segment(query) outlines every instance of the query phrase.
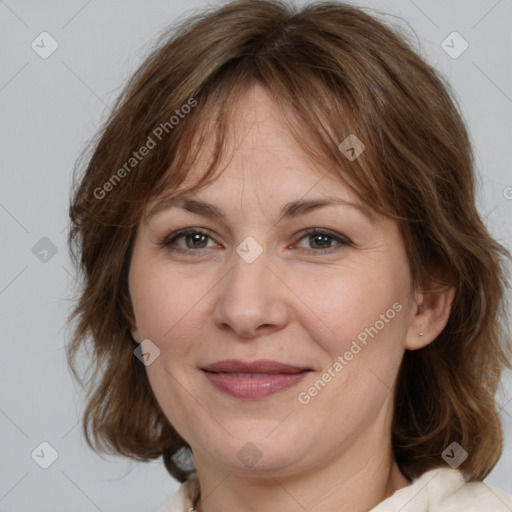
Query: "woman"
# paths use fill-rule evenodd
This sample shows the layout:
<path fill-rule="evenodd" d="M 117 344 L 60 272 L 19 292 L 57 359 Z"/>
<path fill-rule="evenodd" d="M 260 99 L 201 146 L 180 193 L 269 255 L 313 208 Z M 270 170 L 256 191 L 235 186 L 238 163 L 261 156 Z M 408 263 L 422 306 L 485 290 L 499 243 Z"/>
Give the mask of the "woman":
<path fill-rule="evenodd" d="M 502 435 L 494 397 L 503 367 L 511 367 L 509 339 L 498 319 L 504 314 L 505 266 L 509 253 L 489 235 L 475 207 L 472 153 L 467 132 L 447 85 L 396 33 L 360 9 L 340 3 L 313 4 L 298 10 L 274 0 L 236 1 L 186 21 L 152 53 L 130 81 L 102 131 L 72 198 L 70 244 L 86 281 L 74 314 L 75 336 L 68 348 L 69 364 L 90 335 L 96 381 L 88 381 L 89 396 L 82 427 L 91 448 L 146 461 L 162 456 L 169 473 L 183 484 L 165 507 L 165 512 L 235 510 L 315 510 L 358 511 L 509 510 L 512 496 L 483 482 L 502 454 Z"/>

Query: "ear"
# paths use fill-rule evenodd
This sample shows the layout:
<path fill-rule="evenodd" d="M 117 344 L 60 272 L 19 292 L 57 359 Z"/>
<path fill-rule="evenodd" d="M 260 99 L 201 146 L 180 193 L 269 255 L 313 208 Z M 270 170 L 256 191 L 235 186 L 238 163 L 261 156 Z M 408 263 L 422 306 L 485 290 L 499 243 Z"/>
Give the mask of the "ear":
<path fill-rule="evenodd" d="M 130 330 L 132 338 L 135 342 L 140 344 L 142 340 L 140 336 L 140 333 L 138 328 L 137 328 L 135 320 L 130 320 Z"/>
<path fill-rule="evenodd" d="M 433 278 L 429 278 L 425 283 L 422 291 L 415 292 L 416 306 L 411 313 L 412 315 L 406 338 L 405 348 L 409 350 L 416 350 L 424 347 L 436 339 L 445 327 L 448 321 L 450 315 L 452 302 L 455 296 L 455 288 L 441 282 Z"/>

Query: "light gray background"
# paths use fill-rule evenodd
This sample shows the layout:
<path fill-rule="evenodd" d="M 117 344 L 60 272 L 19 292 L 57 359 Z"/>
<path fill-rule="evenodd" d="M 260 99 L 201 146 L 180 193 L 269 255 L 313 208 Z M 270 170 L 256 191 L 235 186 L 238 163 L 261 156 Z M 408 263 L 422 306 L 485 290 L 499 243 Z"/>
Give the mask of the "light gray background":
<path fill-rule="evenodd" d="M 160 461 L 144 464 L 95 455 L 85 444 L 77 421 L 83 405 L 68 371 L 63 347 L 69 334 L 65 322 L 69 310 L 74 278 L 66 247 L 67 212 L 72 167 L 86 141 L 95 133 L 126 78 L 135 70 L 158 33 L 189 9 L 205 7 L 206 3 L 199 0 L 180 1 L 86 0 L 58 1 L 0 0 L 1 67 L 0 84 L 1 175 L 0 204 L 1 245 L 0 303 L 2 310 L 2 354 L 0 365 L 0 511 L 159 511 L 179 485 L 164 470 Z M 512 177 L 511 173 L 512 121 L 512 4 L 511 0 L 435 1 L 389 0 L 360 3 L 405 18 L 401 25 L 417 35 L 419 51 L 449 78 L 457 93 L 475 144 L 478 167 L 483 176 L 478 205 L 492 233 L 511 249 Z M 505 454 L 486 482 L 512 492 L 512 380 L 508 375 L 499 396 L 506 438 Z M 59 457 L 48 469 L 41 469 L 30 456 L 43 440 L 53 445 Z M 60 46 L 48 59 L 42 59 L 30 46 L 43 30 L 49 32 Z M 469 43 L 469 48 L 456 59 L 449 57 L 440 43 L 455 30 Z M 57 253 L 43 262 L 32 251 L 33 246 L 45 236 L 57 247 Z"/>

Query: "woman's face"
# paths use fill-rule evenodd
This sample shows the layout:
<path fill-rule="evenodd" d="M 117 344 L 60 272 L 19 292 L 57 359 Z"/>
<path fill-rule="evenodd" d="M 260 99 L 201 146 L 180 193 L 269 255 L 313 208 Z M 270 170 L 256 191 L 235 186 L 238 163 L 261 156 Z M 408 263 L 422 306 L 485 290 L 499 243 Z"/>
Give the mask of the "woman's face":
<path fill-rule="evenodd" d="M 278 476 L 313 467 L 344 455 L 355 464 L 364 465 L 375 451 L 388 448 L 393 408 L 392 390 L 408 339 L 413 336 L 412 321 L 416 311 L 404 247 L 396 223 L 381 217 L 369 218 L 351 190 L 331 173 L 314 166 L 293 138 L 265 90 L 258 87 L 252 90 L 237 112 L 239 138 L 234 155 L 217 181 L 189 198 L 213 205 L 224 216 L 189 211 L 177 205 L 168 205 L 140 222 L 128 277 L 136 324 L 131 333 L 152 355 L 146 370 L 155 396 L 172 425 L 191 446 L 197 463 L 239 472 L 267 470 Z M 209 373 L 203 368 L 228 359 L 249 362 L 267 360 L 308 370 L 298 373 L 298 368 L 218 366 L 226 373 Z M 289 207 L 294 202 L 327 201 L 334 199 L 346 202 L 313 208 Z M 174 233 L 187 227 L 194 231 L 170 241 Z M 199 176 L 207 162 L 201 158 L 195 172 Z M 316 227 L 321 233 L 310 233 Z"/>

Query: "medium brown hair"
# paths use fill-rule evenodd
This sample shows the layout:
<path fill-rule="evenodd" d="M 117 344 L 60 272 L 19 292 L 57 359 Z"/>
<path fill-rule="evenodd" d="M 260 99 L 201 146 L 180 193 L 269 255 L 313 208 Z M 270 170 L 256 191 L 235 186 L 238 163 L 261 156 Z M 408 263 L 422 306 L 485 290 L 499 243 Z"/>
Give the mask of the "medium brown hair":
<path fill-rule="evenodd" d="M 144 366 L 133 354 L 137 345 L 129 333 L 134 321 L 127 280 L 135 231 L 150 199 L 165 192 L 172 194 L 185 180 L 203 143 L 215 135 L 215 148 L 210 168 L 188 192 L 212 183 L 226 144 L 226 134 L 240 98 L 256 82 L 269 90 L 305 151 L 351 186 L 366 205 L 398 222 L 407 253 L 413 284 L 418 288 L 440 267 L 448 284 L 456 289 L 449 320 L 441 334 L 425 348 L 405 352 L 397 380 L 392 436 L 394 454 L 403 473 L 411 479 L 444 464 L 440 454 L 455 440 L 470 454 L 461 467 L 469 479 L 482 480 L 502 455 L 502 434 L 495 396 L 503 367 L 511 367 L 505 303 L 507 250 L 491 237 L 476 210 L 474 162 L 469 137 L 453 93 L 444 79 L 413 50 L 405 35 L 358 8 L 337 2 L 312 3 L 299 9 L 276 0 L 240 0 L 188 17 L 162 38 L 125 87 L 91 149 L 75 187 L 70 208 L 71 227 L 69 240 L 72 256 L 84 282 L 70 320 L 75 323 L 72 340 L 66 348 L 70 366 L 77 379 L 76 360 L 80 347 L 90 348 L 92 374 L 86 384 L 87 402 L 82 425 L 90 448 L 144 462 L 162 456 L 168 472 L 182 483 L 192 470 L 189 445 L 174 429 L 154 398 Z M 367 147 L 358 158 L 350 162 L 337 146 L 350 134 L 355 134 Z M 141 146 L 152 147 L 142 156 Z"/>

